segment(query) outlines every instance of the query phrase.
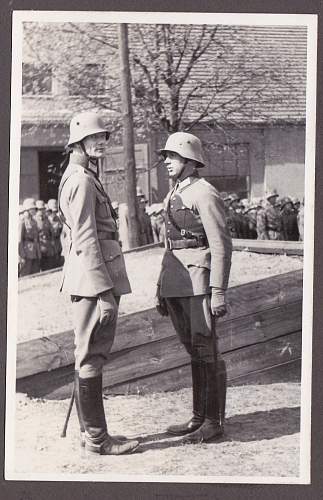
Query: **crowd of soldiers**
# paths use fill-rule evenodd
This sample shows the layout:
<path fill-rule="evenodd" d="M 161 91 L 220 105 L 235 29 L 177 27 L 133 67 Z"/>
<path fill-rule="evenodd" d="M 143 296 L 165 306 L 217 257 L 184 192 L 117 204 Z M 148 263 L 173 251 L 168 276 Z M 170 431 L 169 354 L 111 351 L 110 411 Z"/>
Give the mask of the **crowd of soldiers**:
<path fill-rule="evenodd" d="M 269 192 L 265 198 L 242 199 L 236 194 L 220 193 L 224 202 L 227 222 L 232 238 L 268 240 L 303 241 L 304 233 L 304 200 L 302 204 L 298 198 L 284 197 L 280 198 L 277 192 Z"/>
<path fill-rule="evenodd" d="M 63 264 L 62 247 L 61 241 L 63 225 L 58 215 L 57 199 L 51 199 L 46 203 L 42 200 L 36 200 L 32 198 L 27 198 L 19 208 L 18 256 L 19 254 L 18 269 L 18 273 L 19 277 L 59 267 Z"/>
<path fill-rule="evenodd" d="M 227 222 L 232 238 L 271 240 L 302 241 L 304 233 L 304 205 L 299 199 L 287 197 L 280 198 L 277 193 L 271 192 L 264 198 L 242 199 L 235 193 L 229 194 L 222 191 L 221 196 L 224 203 Z M 50 199 L 45 205 L 44 201 L 27 198 L 20 207 L 19 234 L 19 277 L 62 266 L 64 261 L 64 243 L 66 236 L 58 212 L 57 199 Z M 164 203 L 155 203 L 149 206 L 147 199 L 139 186 L 137 190 L 139 231 L 140 246 L 154 243 L 165 242 L 165 223 Z M 129 249 L 127 207 L 125 203 L 112 202 L 118 219 L 120 242 L 124 251 Z"/>

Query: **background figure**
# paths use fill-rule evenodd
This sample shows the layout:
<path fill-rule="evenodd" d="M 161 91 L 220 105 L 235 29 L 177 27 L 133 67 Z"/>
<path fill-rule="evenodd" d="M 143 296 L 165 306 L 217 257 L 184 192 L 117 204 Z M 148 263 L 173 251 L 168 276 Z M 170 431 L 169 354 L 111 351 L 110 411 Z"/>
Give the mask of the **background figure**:
<path fill-rule="evenodd" d="M 257 225 L 258 239 L 265 240 L 267 239 L 272 240 L 281 240 L 281 221 L 280 212 L 276 206 L 276 200 L 279 195 L 274 192 L 270 192 L 266 197 L 266 203 L 264 207 L 258 211 L 257 218 Z"/>
<path fill-rule="evenodd" d="M 299 233 L 297 219 L 297 213 L 294 208 L 291 198 L 286 197 L 281 200 L 281 236 L 283 240 L 288 241 L 299 241 Z"/>
<path fill-rule="evenodd" d="M 118 215 L 118 223 L 119 239 L 121 243 L 122 249 L 124 251 L 129 250 L 130 246 L 129 241 L 129 218 L 128 205 L 125 203 L 121 203 L 119 204 Z"/>
<path fill-rule="evenodd" d="M 151 244 L 154 240 L 153 236 L 153 232 L 150 218 L 146 211 L 146 207 L 147 201 L 144 194 L 140 188 L 141 187 L 137 187 L 137 191 L 136 196 L 137 194 L 138 210 L 138 214 L 139 232 L 140 246 Z"/>
<path fill-rule="evenodd" d="M 304 211 L 305 207 L 304 202 L 304 198 L 303 201 L 301 205 L 300 206 L 299 211 L 297 215 L 297 219 L 299 235 L 299 239 L 300 241 L 304 241 Z"/>
<path fill-rule="evenodd" d="M 18 243 L 19 265 L 19 277 L 39 272 L 40 268 L 40 256 L 41 258 L 39 243 L 37 225 L 33 217 L 36 213 L 36 207 L 35 200 L 31 198 L 24 200 L 22 207 L 22 216 L 19 221 Z"/>
<path fill-rule="evenodd" d="M 38 200 L 36 207 L 38 202 L 38 209 L 35 216 L 35 221 L 37 225 L 40 251 L 40 270 L 45 271 L 54 268 L 54 257 L 55 253 L 54 248 L 54 237 L 51 225 L 45 213 L 46 207 L 42 200 Z"/>
<path fill-rule="evenodd" d="M 252 239 L 257 239 L 257 207 L 258 209 L 257 203 L 253 200 L 251 200 L 244 214 L 244 216 L 247 226 L 247 234 L 248 234 L 247 238 Z"/>
<path fill-rule="evenodd" d="M 150 213 L 150 218 L 153 234 L 153 239 L 154 243 L 163 242 L 165 241 L 165 222 L 164 207 L 163 203 L 156 203 L 151 205 L 149 215 Z"/>
<path fill-rule="evenodd" d="M 62 255 L 62 249 L 61 236 L 63 225 L 58 214 L 58 205 L 56 199 L 50 199 L 47 203 L 47 216 L 51 227 L 53 239 L 53 246 L 54 250 L 53 261 L 53 268 L 60 267 L 64 264 L 64 258 Z"/>

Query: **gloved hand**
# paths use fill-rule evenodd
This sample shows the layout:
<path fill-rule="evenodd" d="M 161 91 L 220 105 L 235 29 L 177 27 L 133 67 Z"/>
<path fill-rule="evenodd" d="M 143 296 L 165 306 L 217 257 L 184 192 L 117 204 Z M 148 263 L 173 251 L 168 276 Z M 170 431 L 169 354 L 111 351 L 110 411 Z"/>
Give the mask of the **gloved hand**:
<path fill-rule="evenodd" d="M 218 318 L 223 316 L 226 314 L 227 310 L 225 299 L 225 293 L 224 289 L 220 288 L 214 288 L 213 286 L 212 290 L 211 301 L 211 313 Z"/>
<path fill-rule="evenodd" d="M 101 325 L 105 325 L 109 323 L 109 322 L 113 322 L 117 314 L 118 307 L 113 294 L 111 290 L 109 290 L 99 295 L 98 299 L 98 303 L 100 308 L 100 321 L 99 319 Z"/>
<path fill-rule="evenodd" d="M 157 289 L 155 299 L 155 307 L 158 313 L 162 316 L 168 316 L 168 312 L 165 298 L 161 297 L 160 292 L 160 286 L 157 286 Z"/>

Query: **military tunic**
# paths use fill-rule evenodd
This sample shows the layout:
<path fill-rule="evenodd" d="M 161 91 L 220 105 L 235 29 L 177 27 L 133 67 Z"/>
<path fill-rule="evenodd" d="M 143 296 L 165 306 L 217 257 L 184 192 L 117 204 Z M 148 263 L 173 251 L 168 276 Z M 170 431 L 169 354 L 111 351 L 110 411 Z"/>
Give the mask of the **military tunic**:
<path fill-rule="evenodd" d="M 231 262 L 232 244 L 228 228 L 226 224 L 223 201 L 216 189 L 203 179 L 194 176 L 190 176 L 181 181 L 169 194 L 166 200 L 165 228 L 166 240 L 166 249 L 163 259 L 158 284 L 160 288 L 160 295 L 165 298 L 170 317 L 182 343 L 191 357 L 192 361 L 214 362 L 218 356 L 217 339 L 215 329 L 215 321 L 211 314 L 210 304 L 212 287 L 226 289 L 228 284 Z M 187 242 L 188 246 L 194 239 L 190 236 L 195 237 L 203 246 L 175 249 L 176 242 Z M 186 231 L 186 236 L 181 235 L 181 229 Z"/>
<path fill-rule="evenodd" d="M 40 262 L 40 266 L 41 272 L 52 268 L 54 264 L 54 253 L 55 255 L 54 246 L 54 237 L 51 225 L 46 215 L 42 211 L 38 211 L 35 216 L 35 221 L 37 225 L 38 231 L 39 243 L 41 255 Z"/>
<path fill-rule="evenodd" d="M 124 261 L 118 238 L 116 222 L 113 216 L 113 210 L 109 199 L 96 175 L 88 169 L 82 158 L 72 154 L 72 161 L 68 166 L 62 178 L 59 193 L 59 206 L 62 213 L 64 222 L 69 232 L 69 248 L 66 252 L 62 276 L 61 291 L 67 292 L 72 298 L 75 338 L 75 368 L 80 372 L 80 377 L 87 378 L 99 375 L 111 349 L 115 335 L 116 327 L 116 320 L 105 325 L 100 324 L 100 309 L 97 302 L 99 294 L 111 289 L 118 304 L 120 296 L 131 292 Z"/>
<path fill-rule="evenodd" d="M 24 276 L 38 272 L 40 269 L 40 253 L 37 224 L 31 216 L 19 220 L 18 241 L 19 267 L 19 276 Z"/>
<path fill-rule="evenodd" d="M 281 237 L 281 217 L 278 209 L 269 203 L 262 209 L 258 211 L 257 218 L 257 227 L 258 239 L 265 240 L 267 239 L 272 240 L 279 240 Z"/>

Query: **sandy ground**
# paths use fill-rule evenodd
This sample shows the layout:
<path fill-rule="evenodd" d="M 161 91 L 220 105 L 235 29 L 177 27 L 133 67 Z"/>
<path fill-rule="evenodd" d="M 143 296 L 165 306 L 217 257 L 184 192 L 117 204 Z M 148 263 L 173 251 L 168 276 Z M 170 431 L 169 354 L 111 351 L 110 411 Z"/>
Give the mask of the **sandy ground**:
<path fill-rule="evenodd" d="M 18 331 L 17 338 L 19 342 L 72 329 L 70 304 L 69 297 L 58 292 L 62 272 L 55 272 L 50 274 L 19 280 L 18 319 Z M 153 307 L 153 299 L 163 252 L 161 247 L 136 253 L 125 254 L 127 270 L 132 288 L 132 293 L 122 297 L 120 305 L 120 316 L 129 313 Z M 245 252 L 234 252 L 229 286 L 233 286 L 301 268 L 303 264 L 303 258 L 280 255 L 267 255 Z"/>
<path fill-rule="evenodd" d="M 59 437 L 69 401 L 52 401 L 30 400 L 21 394 L 17 395 L 16 434 L 16 473 L 35 474 L 41 479 L 42 474 L 92 474 L 104 476 L 104 480 L 112 480 L 114 475 L 126 475 L 191 476 L 229 477 L 237 476 L 242 477 L 266 477 L 297 477 L 299 473 L 299 452 L 300 384 L 291 381 L 264 385 L 247 385 L 229 388 L 227 399 L 227 419 L 225 435 L 220 441 L 195 445 L 183 445 L 180 438 L 168 436 L 164 431 L 170 422 L 182 422 L 190 416 L 191 400 L 190 388 L 168 393 L 160 393 L 144 396 L 118 396 L 105 399 L 106 413 L 109 417 L 109 426 L 111 434 L 122 434 L 141 440 L 138 452 L 132 455 L 120 457 L 88 455 L 79 446 L 77 417 L 73 410 L 66 439 Z"/>

